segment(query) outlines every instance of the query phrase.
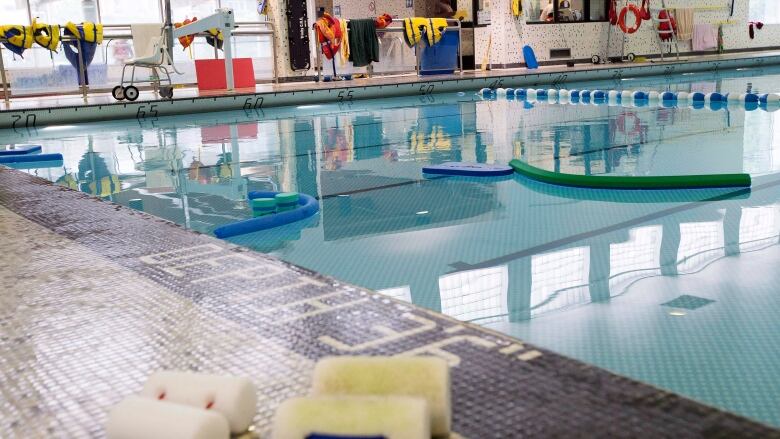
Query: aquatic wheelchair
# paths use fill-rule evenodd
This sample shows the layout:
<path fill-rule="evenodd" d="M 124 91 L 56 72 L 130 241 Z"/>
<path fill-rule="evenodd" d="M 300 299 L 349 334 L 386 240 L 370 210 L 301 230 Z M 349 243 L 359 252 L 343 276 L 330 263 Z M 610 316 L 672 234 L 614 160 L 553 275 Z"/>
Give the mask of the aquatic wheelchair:
<path fill-rule="evenodd" d="M 125 61 L 122 71 L 121 83 L 112 89 L 112 96 L 117 100 L 127 99 L 129 101 L 135 101 L 139 95 L 139 91 L 135 84 L 142 82 L 148 82 L 157 88 L 161 97 L 169 99 L 173 97 L 173 86 L 170 73 L 166 66 L 169 64 L 175 73 L 176 71 L 167 49 L 164 36 L 162 36 L 151 39 L 152 51 L 151 55 L 140 58 L 135 58 Z M 135 81 L 135 71 L 138 67 L 152 70 L 152 78 L 148 81 Z M 126 81 L 126 71 L 129 66 L 131 68 L 130 79 Z M 160 72 L 164 73 L 164 79 L 160 74 Z"/>

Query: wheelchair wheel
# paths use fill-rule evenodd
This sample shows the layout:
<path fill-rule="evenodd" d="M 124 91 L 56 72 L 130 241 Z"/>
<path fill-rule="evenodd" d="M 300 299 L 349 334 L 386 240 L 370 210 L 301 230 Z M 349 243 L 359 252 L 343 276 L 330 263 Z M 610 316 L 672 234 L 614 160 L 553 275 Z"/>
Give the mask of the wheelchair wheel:
<path fill-rule="evenodd" d="M 123 86 L 119 85 L 113 88 L 111 93 L 114 98 L 115 99 L 119 101 L 123 100 L 125 98 Z"/>
<path fill-rule="evenodd" d="M 599 64 L 601 63 L 601 59 L 599 55 L 593 55 L 591 59 L 591 62 L 594 64 Z"/>
<path fill-rule="evenodd" d="M 159 92 L 161 97 L 170 99 L 173 95 L 173 88 L 171 87 L 161 87 Z"/>
<path fill-rule="evenodd" d="M 126 87 L 125 87 L 123 91 L 124 93 L 124 97 L 129 101 L 135 101 L 139 96 L 139 92 L 138 90 L 135 86 L 131 85 Z"/>

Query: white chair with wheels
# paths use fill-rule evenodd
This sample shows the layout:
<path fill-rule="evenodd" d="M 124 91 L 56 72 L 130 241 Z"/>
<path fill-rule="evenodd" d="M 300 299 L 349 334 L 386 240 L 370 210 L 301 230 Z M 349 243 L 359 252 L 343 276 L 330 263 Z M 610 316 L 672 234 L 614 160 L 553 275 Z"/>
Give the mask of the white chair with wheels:
<path fill-rule="evenodd" d="M 120 100 L 126 99 L 129 101 L 135 101 L 139 95 L 139 91 L 135 84 L 135 71 L 137 67 L 151 69 L 152 77 L 150 81 L 138 81 L 141 82 L 148 82 L 154 85 L 159 91 L 160 96 L 164 98 L 172 98 L 173 94 L 173 88 L 170 73 L 167 66 L 169 65 L 176 71 L 169 56 L 164 37 L 160 36 L 152 38 L 151 42 L 152 48 L 152 52 L 149 56 L 127 60 L 123 66 L 121 83 L 112 90 L 112 95 L 115 99 Z M 130 80 L 126 81 L 125 76 L 128 67 L 131 67 Z M 164 73 L 165 78 L 160 77 L 160 72 Z"/>

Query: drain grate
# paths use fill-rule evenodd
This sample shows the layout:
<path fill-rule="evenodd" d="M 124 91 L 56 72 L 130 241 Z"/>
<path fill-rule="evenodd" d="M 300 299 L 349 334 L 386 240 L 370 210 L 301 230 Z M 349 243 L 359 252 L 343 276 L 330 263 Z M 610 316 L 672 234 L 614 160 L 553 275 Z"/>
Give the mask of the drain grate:
<path fill-rule="evenodd" d="M 714 300 L 704 298 L 690 295 L 682 295 L 668 302 L 660 304 L 663 306 L 684 309 L 690 310 L 694 310 L 715 302 Z"/>

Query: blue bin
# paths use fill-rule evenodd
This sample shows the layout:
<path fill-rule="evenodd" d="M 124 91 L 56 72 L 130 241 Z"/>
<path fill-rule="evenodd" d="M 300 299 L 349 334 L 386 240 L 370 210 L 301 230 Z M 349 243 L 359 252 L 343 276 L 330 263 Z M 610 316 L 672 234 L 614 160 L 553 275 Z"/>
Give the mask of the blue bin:
<path fill-rule="evenodd" d="M 458 32 L 451 30 L 445 31 L 440 42 L 432 47 L 428 47 L 426 43 L 421 43 L 418 47 L 421 51 L 420 70 L 420 74 L 425 75 L 452 74 L 458 67 Z"/>

